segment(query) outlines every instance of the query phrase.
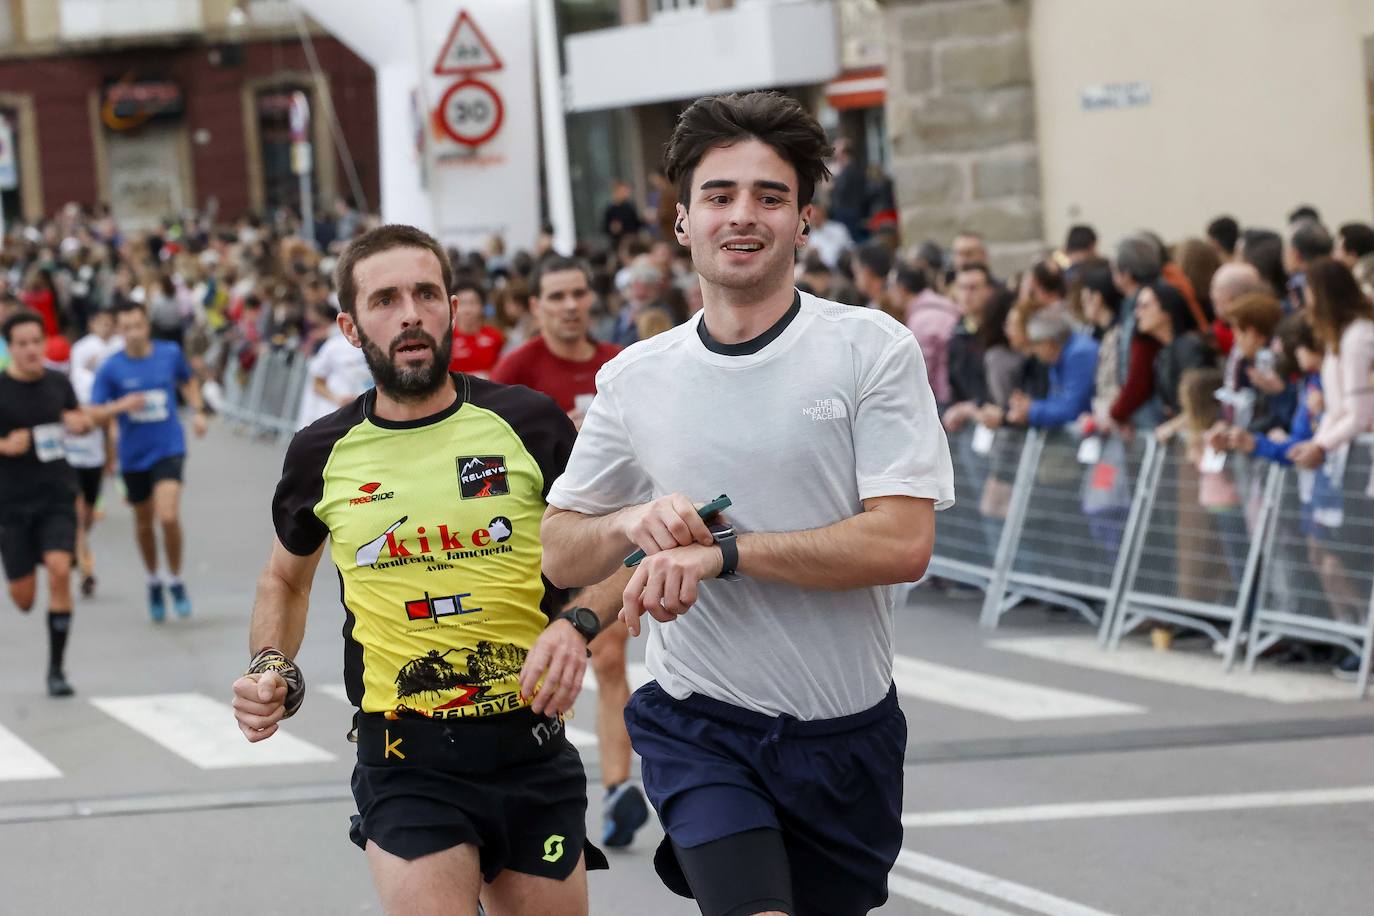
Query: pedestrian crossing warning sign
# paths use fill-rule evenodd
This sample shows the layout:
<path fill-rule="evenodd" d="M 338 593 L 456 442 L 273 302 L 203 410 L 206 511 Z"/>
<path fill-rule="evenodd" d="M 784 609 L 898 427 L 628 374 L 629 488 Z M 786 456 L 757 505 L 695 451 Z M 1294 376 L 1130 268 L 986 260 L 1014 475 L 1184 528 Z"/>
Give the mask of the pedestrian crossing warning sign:
<path fill-rule="evenodd" d="M 485 36 L 478 28 L 466 10 L 461 10 L 442 48 L 433 72 L 437 75 L 451 75 L 466 76 L 476 73 L 503 70 L 503 63 Z"/>

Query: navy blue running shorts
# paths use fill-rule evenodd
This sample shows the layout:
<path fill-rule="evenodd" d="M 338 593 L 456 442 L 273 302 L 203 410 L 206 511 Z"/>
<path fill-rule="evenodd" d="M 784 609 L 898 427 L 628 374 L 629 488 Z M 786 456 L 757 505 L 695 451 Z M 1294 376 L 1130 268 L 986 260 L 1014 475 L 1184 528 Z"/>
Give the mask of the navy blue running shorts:
<path fill-rule="evenodd" d="M 796 913 L 841 916 L 869 913 L 887 900 L 887 877 L 902 846 L 901 818 L 907 725 L 893 689 L 877 705 L 854 715 L 829 720 L 799 721 L 789 716 L 771 717 L 698 695 L 677 701 L 652 681 L 634 693 L 624 713 L 632 745 L 642 758 L 643 786 L 672 842 L 686 849 L 749 830 L 772 827 L 782 832 L 791 871 Z M 667 838 L 655 858 L 656 869 L 667 887 L 684 896 L 691 895 Z"/>

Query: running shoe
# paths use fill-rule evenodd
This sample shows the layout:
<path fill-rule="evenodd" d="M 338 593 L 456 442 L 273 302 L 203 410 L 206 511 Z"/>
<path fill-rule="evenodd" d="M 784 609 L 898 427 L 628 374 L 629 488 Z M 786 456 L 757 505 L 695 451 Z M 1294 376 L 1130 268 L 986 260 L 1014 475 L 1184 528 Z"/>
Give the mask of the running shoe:
<path fill-rule="evenodd" d="M 47 691 L 51 697 L 68 697 L 74 695 L 74 690 L 66 679 L 64 673 L 59 669 L 50 668 L 47 675 Z"/>
<path fill-rule="evenodd" d="M 94 594 L 96 585 L 96 578 L 92 575 L 88 574 L 83 577 L 80 584 L 80 592 L 83 598 L 89 598 Z"/>
<path fill-rule="evenodd" d="M 1361 656 L 1350 652 L 1332 670 L 1333 676 L 1342 681 L 1354 682 L 1358 680 L 1361 662 Z"/>
<path fill-rule="evenodd" d="M 646 823 L 648 816 L 648 806 L 642 791 L 633 783 L 626 781 L 608 790 L 603 806 L 603 845 L 612 848 L 622 848 L 630 845 L 637 830 Z"/>
<path fill-rule="evenodd" d="M 192 606 L 186 592 L 184 584 L 178 583 L 169 586 L 169 590 L 173 601 L 173 606 L 176 616 L 183 619 L 189 617 L 192 611 Z"/>
<path fill-rule="evenodd" d="M 160 623 L 164 621 L 166 616 L 166 606 L 162 584 L 149 585 L 149 603 L 148 608 L 150 616 L 153 622 Z"/>

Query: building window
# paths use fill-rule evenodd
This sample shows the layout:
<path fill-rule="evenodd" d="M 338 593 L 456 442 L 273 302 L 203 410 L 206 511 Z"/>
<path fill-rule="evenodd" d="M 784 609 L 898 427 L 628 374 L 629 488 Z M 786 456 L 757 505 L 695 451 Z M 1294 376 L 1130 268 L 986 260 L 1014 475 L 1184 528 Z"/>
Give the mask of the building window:
<path fill-rule="evenodd" d="M 264 205 L 268 212 L 284 206 L 299 210 L 300 198 L 300 179 L 292 170 L 292 138 L 290 124 L 291 96 L 297 91 L 304 92 L 311 105 L 311 125 L 307 126 L 306 137 L 313 139 L 313 122 L 317 105 L 311 86 L 304 84 L 296 85 L 282 84 L 257 92 L 256 103 L 261 153 Z M 318 188 L 311 185 L 318 201 Z M 312 183 L 317 180 L 312 170 Z"/>
<path fill-rule="evenodd" d="M 21 218 L 23 214 L 21 193 L 22 171 L 20 159 L 20 121 L 17 111 L 0 107 L 0 142 L 5 148 L 0 150 L 0 212 L 5 223 Z"/>
<path fill-rule="evenodd" d="M 650 7 L 653 15 L 669 14 L 707 8 L 707 0 L 650 0 Z"/>

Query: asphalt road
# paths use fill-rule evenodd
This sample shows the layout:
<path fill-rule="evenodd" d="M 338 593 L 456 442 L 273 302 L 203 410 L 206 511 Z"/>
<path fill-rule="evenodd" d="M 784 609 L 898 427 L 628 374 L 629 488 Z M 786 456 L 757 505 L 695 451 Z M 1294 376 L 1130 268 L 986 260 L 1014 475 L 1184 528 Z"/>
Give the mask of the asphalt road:
<path fill-rule="evenodd" d="M 1374 905 L 1370 818 L 1374 810 L 1374 707 L 1321 671 L 1265 670 L 1225 676 L 1206 647 L 1181 644 L 1164 656 L 1139 641 L 1110 654 L 1096 649 L 1089 629 L 1068 615 L 1037 607 L 1013 613 L 992 635 L 976 628 L 977 601 L 918 590 L 897 615 L 897 679 L 911 731 L 905 789 L 906 842 L 883 913 L 1076 916 L 1178 914 L 1366 914 Z M 79 696 L 56 702 L 42 692 L 46 648 L 41 609 L 28 617 L 0 608 L 0 914 L 331 914 L 379 912 L 362 855 L 347 841 L 350 709 L 335 693 L 341 679 L 340 611 L 334 570 L 322 563 L 301 659 L 311 686 L 305 706 L 284 732 L 296 740 L 267 755 L 219 740 L 212 726 L 190 741 L 177 722 L 229 724 L 228 686 L 244 664 L 252 585 L 270 544 L 269 499 L 280 466 L 281 448 L 218 429 L 192 448 L 186 497 L 187 579 L 197 610 L 189 621 L 148 622 L 128 509 L 111 490 L 96 538 L 101 587 L 94 599 L 79 602 L 67 667 Z M 590 882 L 593 914 L 683 916 L 697 910 L 660 887 L 649 862 L 659 833 L 653 825 Z M 584 738 L 594 731 L 594 704 L 587 697 L 572 724 Z M 597 785 L 595 742 L 582 748 L 592 785 Z"/>

